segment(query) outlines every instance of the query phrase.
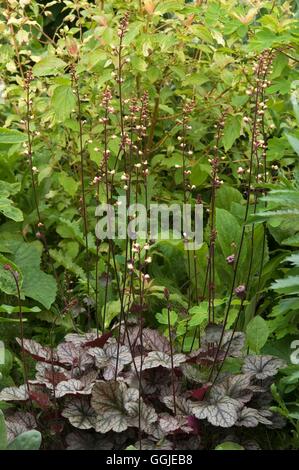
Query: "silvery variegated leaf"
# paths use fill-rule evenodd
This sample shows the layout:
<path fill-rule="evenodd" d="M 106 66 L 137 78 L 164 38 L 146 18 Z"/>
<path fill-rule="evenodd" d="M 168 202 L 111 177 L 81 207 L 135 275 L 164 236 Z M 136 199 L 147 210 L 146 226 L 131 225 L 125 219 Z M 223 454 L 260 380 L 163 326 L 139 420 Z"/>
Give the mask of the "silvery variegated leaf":
<path fill-rule="evenodd" d="M 143 348 L 147 351 L 155 351 L 155 350 L 167 353 L 168 355 L 170 352 L 170 344 L 167 338 L 159 333 L 157 330 L 154 330 L 149 328 L 145 328 L 144 330 L 143 328 L 143 337 L 142 335 L 143 343 Z"/>
<path fill-rule="evenodd" d="M 91 349 L 88 352 L 89 355 L 95 358 L 96 366 L 101 369 L 102 368 L 106 368 L 109 363 L 109 359 L 106 355 L 104 350 L 102 348 L 96 347 Z"/>
<path fill-rule="evenodd" d="M 98 414 L 96 417 L 96 422 L 95 426 L 96 432 L 104 434 L 108 433 L 109 431 L 113 431 L 119 433 L 126 431 L 129 425 L 128 417 L 120 411 L 110 409 L 104 414 Z"/>
<path fill-rule="evenodd" d="M 23 342 L 24 350 L 37 360 L 42 360 L 48 362 L 56 361 L 57 357 L 56 352 L 51 350 L 51 348 L 43 346 L 34 340 L 30 339 L 23 339 Z M 20 338 L 16 338 L 16 340 L 20 346 L 22 346 L 22 342 Z"/>
<path fill-rule="evenodd" d="M 238 417 L 238 419 L 236 423 L 237 426 L 252 427 L 256 427 L 259 423 L 267 425 L 271 425 L 273 423 L 267 418 L 271 418 L 272 414 L 270 411 L 264 410 L 259 410 L 252 408 L 247 407 L 243 407 L 239 412 Z"/>
<path fill-rule="evenodd" d="M 144 393 L 149 395 L 161 391 L 164 387 L 169 385 L 171 379 L 170 375 L 171 371 L 165 371 L 165 369 L 153 368 L 155 369 L 149 369 L 142 371 L 141 384 L 141 388 Z M 122 376 L 124 380 L 128 385 L 130 387 L 139 389 L 139 377 L 135 370 L 133 364 L 131 370 L 123 373 Z"/>
<path fill-rule="evenodd" d="M 63 396 L 70 395 L 74 395 L 78 394 L 83 395 L 87 395 L 91 394 L 92 386 L 92 384 L 89 385 L 89 387 L 85 388 L 83 383 L 80 380 L 76 379 L 69 379 L 71 380 L 59 382 L 55 389 L 55 396 L 58 398 L 62 398 Z"/>
<path fill-rule="evenodd" d="M 139 400 L 139 391 L 136 389 L 128 388 L 126 384 L 122 382 L 110 382 L 98 381 L 94 386 L 92 392 L 91 405 L 97 414 L 96 427 L 97 432 L 103 433 L 112 430 L 116 432 L 121 432 L 127 429 L 128 425 L 128 411 L 126 407 L 129 403 Z"/>
<path fill-rule="evenodd" d="M 28 412 L 18 411 L 11 415 L 7 416 L 5 420 L 6 422 L 7 437 L 9 442 L 15 439 L 18 435 L 30 430 L 36 428 L 37 426 L 36 420 L 33 414 Z"/>
<path fill-rule="evenodd" d="M 226 352 L 229 347 L 228 356 L 239 356 L 245 344 L 245 334 L 242 332 L 225 331 L 222 336 L 223 325 L 210 324 L 206 327 L 205 334 L 202 339 L 202 346 L 206 347 L 210 344 L 213 343 L 218 346 L 221 339 L 221 350 Z"/>
<path fill-rule="evenodd" d="M 190 404 L 191 402 L 180 396 L 176 396 L 175 398 L 176 414 L 178 415 L 187 416 L 192 414 L 192 408 Z M 163 396 L 161 400 L 167 407 L 173 411 L 174 411 L 174 399 L 172 395 L 168 395 L 170 396 Z"/>
<path fill-rule="evenodd" d="M 94 370 L 90 370 L 83 375 L 81 373 L 80 378 L 80 380 L 84 386 L 84 388 L 89 388 L 90 386 L 91 390 L 93 386 L 97 379 L 98 375 L 98 371 Z"/>
<path fill-rule="evenodd" d="M 90 333 L 83 334 L 71 333 L 66 335 L 64 339 L 66 343 L 67 342 L 73 343 L 76 347 L 81 347 L 85 344 L 91 341 L 94 341 L 97 337 L 97 333 L 95 332 L 88 332 Z"/>
<path fill-rule="evenodd" d="M 63 342 L 57 347 L 57 351 L 59 362 L 67 365 L 74 366 L 78 365 L 79 363 L 80 349 L 74 344 L 70 342 Z"/>
<path fill-rule="evenodd" d="M 88 400 L 81 398 L 72 398 L 65 406 L 62 412 L 62 416 L 68 419 L 71 424 L 75 427 L 81 429 L 90 429 L 95 427 L 96 414 L 92 407 L 89 404 Z"/>
<path fill-rule="evenodd" d="M 0 401 L 26 401 L 29 399 L 29 395 L 28 390 L 26 385 L 22 385 L 18 387 L 7 387 L 3 389 L 0 393 Z"/>
<path fill-rule="evenodd" d="M 140 370 L 141 365 L 142 360 L 142 370 L 150 369 L 157 367 L 163 367 L 168 369 L 172 369 L 172 363 L 171 356 L 163 352 L 157 351 L 150 351 L 145 358 L 140 356 L 135 358 L 135 364 L 138 370 Z M 182 363 L 186 361 L 186 356 L 183 354 L 173 354 L 173 367 L 178 367 Z"/>
<path fill-rule="evenodd" d="M 249 355 L 245 359 L 242 369 L 244 373 L 250 374 L 256 378 L 256 379 L 263 380 L 269 377 L 276 375 L 279 369 L 285 366 L 285 362 L 280 359 L 273 356 L 267 355 L 263 356 Z"/>
<path fill-rule="evenodd" d="M 202 345 L 207 345 L 213 343 L 214 343 L 218 344 L 220 340 L 222 334 L 223 326 L 221 325 L 214 324 L 210 323 L 205 329 L 205 331 L 201 341 Z"/>
<path fill-rule="evenodd" d="M 242 332 L 225 331 L 221 347 L 222 350 L 226 352 L 228 348 L 228 354 L 226 355 L 233 357 L 238 357 L 242 354 L 242 350 L 244 349 L 246 337 L 244 333 Z"/>
<path fill-rule="evenodd" d="M 227 428 L 233 426 L 236 422 L 238 418 L 238 411 L 241 406 L 239 402 L 229 397 L 225 396 L 218 399 L 219 400 L 196 402 L 191 402 L 192 413 L 199 419 L 207 419 L 209 423 L 215 426 L 223 427 Z"/>
<path fill-rule="evenodd" d="M 151 432 L 151 428 L 152 424 L 157 422 L 158 416 L 156 412 L 153 407 L 145 404 L 141 398 L 140 401 L 131 401 L 127 402 L 126 407 L 127 412 L 129 416 L 129 420 L 130 426 L 133 426 L 139 429 L 139 425 L 141 430 L 150 434 Z"/>
<path fill-rule="evenodd" d="M 171 415 L 167 413 L 162 413 L 159 417 L 159 425 L 164 434 L 168 434 L 173 432 L 179 429 L 180 427 L 179 421 L 176 417 Z"/>
<path fill-rule="evenodd" d="M 126 346 L 120 345 L 119 346 L 115 340 L 113 341 L 108 341 L 104 347 L 105 348 L 93 348 L 88 351 L 89 355 L 95 358 L 96 366 L 100 369 L 104 369 L 103 375 L 106 380 L 111 380 L 115 377 L 116 367 L 118 372 L 121 372 L 124 368 L 124 367 L 132 362 L 132 358 L 131 354 L 129 350 Z"/>
<path fill-rule="evenodd" d="M 93 434 L 82 432 L 72 432 L 66 436 L 67 450 L 111 450 L 113 447 L 113 441 L 109 438 L 102 437 L 95 433 Z"/>
<path fill-rule="evenodd" d="M 167 373 L 168 379 L 167 383 L 161 384 L 160 389 L 160 394 L 161 399 L 166 396 L 172 396 L 174 391 L 176 396 L 178 397 L 182 397 L 183 401 L 184 400 L 183 395 L 183 384 L 181 380 L 179 380 L 179 378 L 175 376 L 173 378 L 173 383 L 170 371 L 168 369 Z M 163 372 L 166 373 L 166 370 Z M 162 370 L 164 369 L 159 369 Z"/>
<path fill-rule="evenodd" d="M 227 396 L 235 399 L 243 403 L 250 401 L 253 395 L 253 392 L 250 388 L 251 374 L 240 374 L 233 376 L 229 376 L 222 378 L 221 382 L 216 384 L 211 388 L 210 397 L 214 399 L 217 399 L 223 396 Z"/>
<path fill-rule="evenodd" d="M 187 417 L 182 415 L 179 415 L 173 416 L 167 413 L 162 413 L 159 417 L 159 425 L 163 433 L 167 435 L 181 429 L 183 431 L 187 433 L 192 431 L 192 427 L 188 426 Z"/>
<path fill-rule="evenodd" d="M 49 389 L 53 389 L 53 385 L 55 386 L 62 381 L 69 380 L 71 377 L 70 371 L 67 370 L 59 366 L 46 363 L 42 362 L 38 362 L 36 365 L 36 376 L 35 374 L 36 383 L 43 384 Z"/>

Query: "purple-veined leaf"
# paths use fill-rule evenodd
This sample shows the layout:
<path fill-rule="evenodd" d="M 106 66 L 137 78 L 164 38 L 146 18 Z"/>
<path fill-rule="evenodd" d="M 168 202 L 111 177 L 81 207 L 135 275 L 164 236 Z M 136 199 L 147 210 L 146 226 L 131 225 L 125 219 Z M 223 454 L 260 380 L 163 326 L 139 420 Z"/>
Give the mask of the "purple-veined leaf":
<path fill-rule="evenodd" d="M 88 354 L 95 358 L 96 366 L 100 369 L 104 369 L 103 375 L 106 380 L 111 380 L 114 378 L 116 370 L 116 364 L 118 372 L 121 372 L 124 368 L 124 367 L 132 362 L 132 358 L 131 354 L 129 350 L 126 346 L 120 345 L 118 346 L 117 342 L 114 340 L 106 343 L 103 349 L 97 347 L 92 349 L 88 350 Z"/>
<path fill-rule="evenodd" d="M 175 400 L 176 407 L 176 411 L 177 415 L 187 416 L 191 414 L 192 414 L 192 408 L 189 401 L 184 398 L 180 396 L 177 396 Z M 170 409 L 174 412 L 174 400 L 172 395 L 168 395 L 170 396 L 164 396 L 161 401 Z"/>
<path fill-rule="evenodd" d="M 249 355 L 245 359 L 242 369 L 244 373 L 250 374 L 256 378 L 256 379 L 263 380 L 269 377 L 276 375 L 279 369 L 285 366 L 285 362 L 280 359 L 270 355 L 264 356 Z"/>
<path fill-rule="evenodd" d="M 39 361 L 50 362 L 56 362 L 57 360 L 57 356 L 55 352 L 51 350 L 51 348 L 43 346 L 37 342 L 33 340 L 28 339 L 24 339 L 23 342 L 24 350 L 28 353 L 35 359 Z M 16 338 L 16 340 L 21 347 L 22 343 L 22 342 L 20 338 Z"/>
<path fill-rule="evenodd" d="M 129 425 L 128 418 L 128 411 L 126 407 L 127 404 L 138 400 L 139 396 L 139 393 L 137 389 L 127 388 L 126 384 L 121 382 L 110 382 L 98 381 L 94 386 L 92 392 L 91 405 L 97 414 L 96 425 L 96 431 L 98 432 L 105 433 L 111 430 L 118 432 L 126 430 Z"/>
<path fill-rule="evenodd" d="M 206 366 L 210 366 L 214 364 L 216 362 L 221 362 L 225 359 L 225 355 L 224 351 L 220 350 L 219 350 L 217 354 L 217 345 L 213 346 L 207 345 L 206 348 L 201 348 L 195 351 L 192 351 L 189 355 L 187 359 L 188 364 L 192 364 L 192 363 L 201 365 Z M 202 373 L 201 371 L 201 375 L 202 377 Z"/>
<path fill-rule="evenodd" d="M 264 410 L 259 410 L 252 408 L 247 407 L 243 407 L 239 412 L 238 415 L 238 419 L 236 423 L 237 426 L 252 427 L 256 427 L 259 423 L 267 425 L 271 425 L 273 423 L 268 419 L 266 418 L 272 418 L 272 414 L 270 411 Z"/>
<path fill-rule="evenodd" d="M 239 356 L 245 344 L 245 334 L 242 332 L 234 332 L 229 330 L 224 332 L 221 342 L 221 351 L 226 352 L 229 346 L 228 356 Z M 223 326 L 221 325 L 211 324 L 206 327 L 205 334 L 202 340 L 202 344 L 203 348 L 207 349 L 209 344 L 214 343 L 218 347 L 222 334 Z"/>
<path fill-rule="evenodd" d="M 149 328 L 145 328 L 144 330 L 143 328 L 143 335 L 142 337 L 144 350 L 149 351 L 160 351 L 169 354 L 170 352 L 170 344 L 166 337 L 161 335 L 157 330 L 154 330 Z"/>
<path fill-rule="evenodd" d="M 217 399 L 223 396 L 227 396 L 235 399 L 243 403 L 249 402 L 253 395 L 253 392 L 250 388 L 250 384 L 251 378 L 250 374 L 239 374 L 241 375 L 229 376 L 222 379 L 220 383 L 218 383 L 212 387 L 210 396 L 215 399 Z"/>
<path fill-rule="evenodd" d="M 91 370 L 83 374 L 80 375 L 80 380 L 83 384 L 85 388 L 87 388 L 91 386 L 96 382 L 98 375 L 98 371 L 96 370 Z"/>
<path fill-rule="evenodd" d="M 170 375 L 170 371 L 165 371 L 165 369 L 156 368 L 152 369 L 142 370 L 141 385 L 142 391 L 147 394 L 152 394 L 161 391 L 165 386 L 169 385 L 171 379 Z M 122 374 L 124 380 L 128 385 L 130 387 L 139 389 L 139 375 L 137 375 L 135 369 L 132 364 L 132 370 L 129 371 Z"/>
<path fill-rule="evenodd" d="M 62 364 L 64 364 L 69 365 L 73 367 L 79 365 L 80 348 L 74 344 L 70 342 L 62 342 L 57 348 L 57 352 L 59 360 Z"/>
<path fill-rule="evenodd" d="M 179 420 L 175 417 L 167 413 L 162 413 L 159 417 L 159 425 L 161 429 L 165 435 L 169 434 L 179 429 L 180 427 Z"/>
<path fill-rule="evenodd" d="M 204 346 L 209 344 L 214 343 L 218 344 L 220 340 L 222 333 L 223 327 L 222 325 L 212 324 L 212 323 L 206 326 L 204 334 L 202 338 L 201 344 Z"/>
<path fill-rule="evenodd" d="M 59 366 L 46 363 L 42 362 L 38 362 L 36 365 L 36 372 L 35 381 L 31 381 L 34 383 L 43 384 L 48 388 L 51 389 L 59 383 L 59 382 L 67 380 L 71 378 L 70 372 L 63 368 Z"/>
<path fill-rule="evenodd" d="M 176 431 L 181 430 L 184 432 L 188 433 L 192 432 L 192 428 L 188 425 L 188 417 L 181 415 L 173 416 L 167 413 L 162 413 L 159 417 L 159 425 L 164 435 L 170 434 Z"/>
<path fill-rule="evenodd" d="M 197 402 L 191 402 L 192 413 L 199 419 L 207 419 L 209 423 L 215 426 L 224 427 L 229 427 L 233 426 L 236 422 L 238 417 L 238 411 L 241 407 L 240 402 L 229 397 L 223 396 L 216 400 Z"/>
<path fill-rule="evenodd" d="M 96 380 L 97 376 L 97 371 L 91 371 L 81 376 L 79 381 L 79 379 L 70 379 L 66 381 L 62 381 L 58 383 L 55 390 L 55 394 L 58 399 L 66 395 L 90 395 L 94 384 Z"/>
<path fill-rule="evenodd" d="M 18 435 L 30 430 L 36 428 L 37 426 L 36 420 L 33 414 L 28 412 L 18 411 L 13 414 L 6 417 L 6 427 L 8 439 L 9 442 L 15 439 Z"/>
<path fill-rule="evenodd" d="M 7 387 L 3 389 L 0 393 L 0 401 L 27 401 L 29 398 L 29 394 L 26 385 L 22 385 L 18 387 Z"/>
<path fill-rule="evenodd" d="M 237 332 L 233 333 L 232 331 L 225 331 L 221 347 L 222 351 L 226 352 L 228 348 L 228 354 L 226 355 L 233 357 L 238 357 L 243 354 L 242 353 L 243 348 L 244 348 L 246 336 L 243 332 Z"/>
<path fill-rule="evenodd" d="M 75 346 L 79 348 L 85 346 L 88 342 L 96 340 L 97 336 L 97 332 L 91 332 L 84 334 L 70 333 L 65 336 L 64 340 L 67 342 L 73 343 Z"/>
<path fill-rule="evenodd" d="M 68 419 L 71 424 L 75 427 L 81 429 L 90 429 L 95 427 L 95 412 L 86 399 L 82 398 L 72 398 L 67 404 L 64 408 L 62 412 L 62 416 Z"/>
<path fill-rule="evenodd" d="M 163 367 L 171 370 L 172 365 L 171 356 L 163 352 L 157 351 L 150 351 L 145 358 L 140 356 L 135 358 L 135 363 L 138 371 L 140 370 L 141 362 L 142 358 L 142 370 L 150 369 L 157 367 Z M 186 361 L 186 356 L 183 354 L 173 354 L 173 367 L 178 367 L 182 363 Z"/>
<path fill-rule="evenodd" d="M 141 398 L 139 404 L 139 401 L 128 401 L 125 407 L 129 416 L 129 422 L 130 426 L 135 426 L 133 427 L 139 428 L 139 424 L 141 430 L 148 433 L 151 433 L 151 426 L 157 421 L 158 417 L 153 407 L 145 404 Z M 140 414 L 139 412 L 140 409 Z"/>
<path fill-rule="evenodd" d="M 92 385 L 88 388 L 84 388 L 84 384 L 79 380 L 75 379 L 71 379 L 69 380 L 60 382 L 56 387 L 55 391 L 55 395 L 57 398 L 61 398 L 66 395 L 74 395 L 78 394 L 85 395 L 91 394 Z"/>

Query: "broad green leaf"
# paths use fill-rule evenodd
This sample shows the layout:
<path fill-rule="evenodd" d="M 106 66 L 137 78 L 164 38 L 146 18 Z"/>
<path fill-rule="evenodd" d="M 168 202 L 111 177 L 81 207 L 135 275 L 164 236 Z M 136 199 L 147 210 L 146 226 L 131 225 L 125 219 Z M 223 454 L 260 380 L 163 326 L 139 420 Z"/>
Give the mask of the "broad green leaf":
<path fill-rule="evenodd" d="M 66 192 L 71 196 L 73 196 L 76 194 L 79 184 L 75 179 L 70 176 L 68 176 L 65 172 L 61 172 L 58 178 L 60 183 L 63 187 Z"/>
<path fill-rule="evenodd" d="M 20 274 L 21 291 L 21 295 L 31 298 L 38 301 L 46 308 L 50 308 L 56 297 L 57 286 L 54 277 L 41 271 L 40 267 L 42 250 L 42 246 L 40 242 L 25 243 L 24 241 L 12 240 L 11 245 L 13 253 L 9 255 L 13 261 L 0 256 L 0 262 L 5 263 L 9 263 L 13 265 L 14 269 L 18 270 Z M 16 296 L 16 291 L 11 281 L 8 286 L 7 283 L 9 281 L 8 274 L 12 277 L 8 271 L 4 271 L 0 266 L 0 286 L 3 279 L 3 273 L 6 273 L 6 278 L 5 293 L 8 289 Z M 3 282 L 1 287 L 3 290 Z"/>
<path fill-rule="evenodd" d="M 10 195 L 14 195 L 18 193 L 19 192 L 21 188 L 21 184 L 19 183 L 9 183 L 5 181 L 0 181 L 0 199 L 9 197 Z"/>
<path fill-rule="evenodd" d="M 241 228 L 237 219 L 228 211 L 224 209 L 218 208 L 216 210 L 216 221 L 217 239 L 217 243 L 220 247 L 225 258 L 230 255 L 231 255 L 233 250 L 232 245 L 234 242 L 238 247 L 241 237 Z"/>
<path fill-rule="evenodd" d="M 295 275 L 297 276 L 290 276 L 286 278 L 276 280 L 274 283 L 272 283 L 270 287 L 276 291 L 283 294 L 289 294 L 287 295 L 293 294 L 297 294 L 299 291 L 299 275 Z"/>
<path fill-rule="evenodd" d="M 231 148 L 235 141 L 240 135 L 241 127 L 241 123 L 242 117 L 239 115 L 232 115 L 234 116 L 229 116 L 226 120 L 224 127 L 224 129 L 223 142 L 225 151 L 227 151 Z"/>
<path fill-rule="evenodd" d="M 167 309 L 163 309 L 162 312 L 163 313 L 157 313 L 156 316 L 157 321 L 161 324 L 168 325 L 168 313 Z M 173 326 L 174 326 L 178 319 L 178 316 L 176 312 L 174 311 L 170 311 L 169 313 L 170 321 L 170 325 Z"/>
<path fill-rule="evenodd" d="M 244 447 L 234 442 L 230 441 L 227 441 L 220 444 L 215 447 L 215 450 L 245 450 Z"/>
<path fill-rule="evenodd" d="M 41 253 L 33 244 L 22 244 L 15 254 L 14 258 L 17 265 L 21 268 L 24 278 L 22 289 L 24 295 L 40 302 L 45 308 L 49 309 L 56 298 L 57 287 L 56 282 L 53 276 L 45 273 L 40 269 Z"/>
<path fill-rule="evenodd" d="M 248 324 L 246 330 L 246 336 L 248 345 L 251 350 L 257 353 L 260 351 L 265 344 L 269 336 L 269 329 L 266 321 L 260 316 L 255 316 Z"/>
<path fill-rule="evenodd" d="M 9 199 L 5 198 L 1 198 L 3 199 L 0 199 L 0 213 L 1 213 L 6 217 L 15 221 L 16 222 L 21 222 L 24 220 L 22 211 L 16 207 L 12 206 L 13 202 Z"/>
<path fill-rule="evenodd" d="M 295 152 L 299 155 L 299 139 L 292 135 L 286 132 L 285 134 L 290 144 Z"/>
<path fill-rule="evenodd" d="M 5 128 L 0 128 L 0 144 L 15 144 L 22 143 L 27 141 L 27 135 L 20 132 L 19 131 Z"/>
<path fill-rule="evenodd" d="M 134 68 L 134 70 L 136 70 L 140 72 L 145 72 L 147 69 L 147 64 L 145 60 L 140 57 L 136 56 L 134 56 L 131 61 Z"/>
<path fill-rule="evenodd" d="M 197 163 L 192 169 L 190 179 L 191 183 L 197 186 L 199 186 L 203 185 L 208 178 L 211 172 L 211 169 L 209 165 L 205 164 Z"/>
<path fill-rule="evenodd" d="M 34 65 L 32 70 L 34 75 L 38 77 L 52 75 L 57 75 L 66 65 L 66 63 L 62 60 L 53 55 L 48 55 L 42 59 L 36 64 Z"/>
<path fill-rule="evenodd" d="M 57 121 L 59 122 L 64 121 L 69 117 L 76 104 L 76 99 L 72 89 L 70 85 L 62 85 L 56 87 L 52 95 L 51 104 L 53 107 Z"/>
<path fill-rule="evenodd" d="M 14 306 L 2 304 L 1 306 L 0 304 L 0 313 L 5 313 L 10 314 L 17 313 L 19 312 L 19 308 L 18 306 Z M 42 310 L 38 307 L 30 307 L 22 306 L 22 312 L 38 313 Z"/>
<path fill-rule="evenodd" d="M 0 290 L 9 295 L 17 295 L 17 289 L 16 284 L 14 278 L 12 274 L 9 270 L 4 269 L 4 265 L 10 265 L 14 271 L 18 273 L 19 279 L 18 277 L 19 286 L 22 287 L 23 278 L 22 274 L 18 266 L 9 259 L 0 254 Z"/>

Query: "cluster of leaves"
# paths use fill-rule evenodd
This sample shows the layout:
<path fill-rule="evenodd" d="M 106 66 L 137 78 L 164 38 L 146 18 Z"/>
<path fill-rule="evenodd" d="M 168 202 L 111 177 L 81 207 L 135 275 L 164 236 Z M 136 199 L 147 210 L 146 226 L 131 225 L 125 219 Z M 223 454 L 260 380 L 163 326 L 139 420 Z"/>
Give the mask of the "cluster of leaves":
<path fill-rule="evenodd" d="M 215 383 L 207 382 L 208 364 L 214 359 L 221 333 L 220 328 L 212 324 L 207 329 L 201 348 L 189 354 L 176 353 L 171 356 L 169 341 L 155 330 L 145 328 L 140 336 L 139 326 L 128 327 L 122 344 L 108 334 L 97 337 L 96 333 L 81 334 L 71 333 L 54 349 L 43 346 L 33 340 L 24 340 L 23 348 L 36 362 L 35 378 L 20 386 L 4 388 L 0 394 L 0 399 L 6 402 L 30 404 L 30 410 L 11 412 L 6 419 L 10 438 L 14 438 L 26 429 L 43 425 L 45 418 L 52 416 L 49 432 L 59 432 L 59 437 L 69 449 L 96 449 L 118 448 L 132 444 L 143 449 L 197 449 L 203 447 L 207 435 L 201 430 L 206 427 L 230 428 L 230 437 L 235 431 L 235 438 L 246 446 L 246 430 L 262 424 L 271 429 L 282 425 L 269 410 L 269 398 L 264 400 L 270 385 L 279 368 L 284 365 L 282 361 L 272 356 L 244 356 L 244 334 L 236 333 L 231 343 L 229 357 L 239 358 L 242 365 L 239 374 L 222 373 Z M 227 331 L 219 357 L 223 355 L 233 332 Z M 220 435 L 213 433 L 215 446 Z"/>

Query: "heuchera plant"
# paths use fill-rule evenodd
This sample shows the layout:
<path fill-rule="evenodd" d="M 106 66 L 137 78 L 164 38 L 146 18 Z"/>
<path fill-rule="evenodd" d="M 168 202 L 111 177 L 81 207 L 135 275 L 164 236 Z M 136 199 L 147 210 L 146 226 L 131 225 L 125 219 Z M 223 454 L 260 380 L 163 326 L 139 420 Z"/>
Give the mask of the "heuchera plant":
<path fill-rule="evenodd" d="M 23 348 L 36 362 L 35 378 L 18 387 L 7 387 L 0 392 L 0 400 L 15 403 L 23 403 L 23 411 L 11 412 L 6 419 L 10 439 L 31 428 L 41 429 L 47 424 L 54 440 L 58 429 L 61 446 L 70 449 L 94 449 L 123 448 L 132 444 L 143 449 L 198 449 L 206 446 L 207 441 L 216 445 L 219 441 L 219 432 L 214 439 L 211 429 L 215 427 L 222 429 L 221 435 L 236 433 L 235 440 L 246 446 L 246 430 L 262 424 L 270 428 L 279 425 L 269 409 L 271 397 L 265 400 L 273 378 L 283 365 L 282 360 L 269 356 L 244 356 L 244 335 L 237 331 L 232 340 L 232 331 L 226 331 L 217 361 L 221 362 L 225 353 L 228 357 L 238 359 L 241 365 L 240 373 L 220 372 L 214 381 L 209 381 L 210 363 L 214 361 L 222 330 L 217 325 L 209 325 L 202 340 L 201 348 L 188 354 L 175 353 L 171 356 L 170 342 L 155 330 L 144 328 L 141 337 L 138 325 L 130 325 L 127 334 L 123 331 L 121 344 L 110 334 L 99 336 L 93 332 L 85 334 L 71 333 L 54 349 L 43 346 L 33 340 L 24 339 Z M 231 339 L 230 351 L 226 354 L 226 348 Z"/>

